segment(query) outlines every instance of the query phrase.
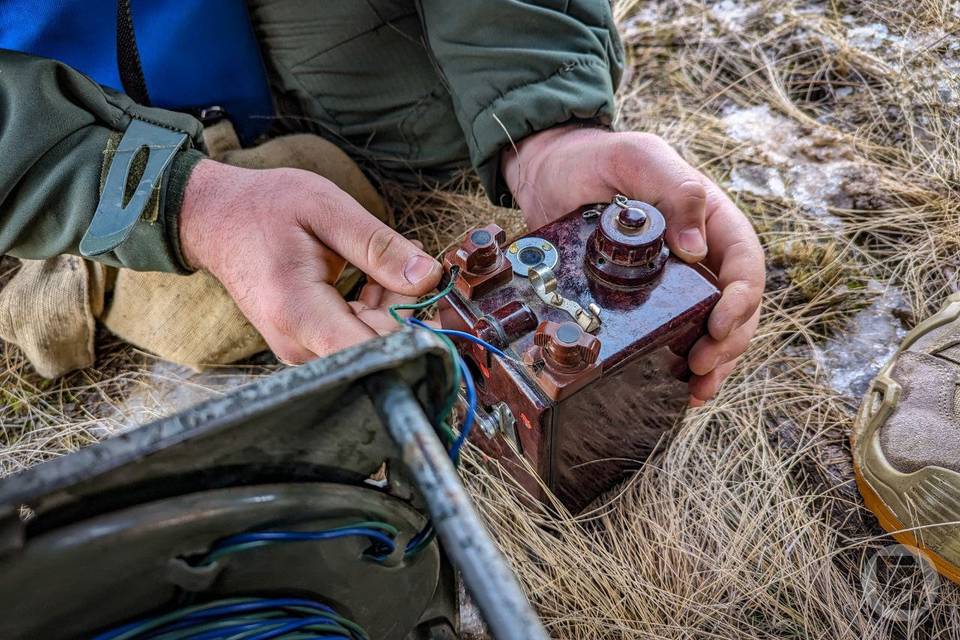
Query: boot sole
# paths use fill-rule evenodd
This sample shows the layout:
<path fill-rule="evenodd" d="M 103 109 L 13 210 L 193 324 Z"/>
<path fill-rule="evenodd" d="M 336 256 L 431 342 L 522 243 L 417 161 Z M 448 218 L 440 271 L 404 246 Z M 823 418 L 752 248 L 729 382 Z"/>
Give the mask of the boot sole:
<path fill-rule="evenodd" d="M 881 527 L 897 541 L 928 561 L 943 576 L 955 583 L 960 584 L 960 566 L 948 560 L 923 543 L 914 532 L 906 526 L 873 487 L 872 483 L 863 470 L 860 457 L 867 455 L 864 449 L 875 443 L 863 441 L 864 450 L 858 450 L 858 442 L 863 438 L 877 438 L 875 432 L 896 405 L 899 398 L 900 386 L 888 375 L 901 352 L 931 330 L 960 319 L 960 292 L 950 296 L 941 311 L 919 324 L 906 336 L 895 355 L 880 371 L 872 383 L 856 417 L 850 437 L 853 459 L 854 477 L 865 506 L 875 515 Z M 909 474 L 901 474 L 875 452 L 871 457 L 881 466 L 887 467 L 878 471 L 887 475 L 916 476 L 925 470 Z M 880 406 L 871 411 L 879 393 L 882 398 Z M 937 472 L 955 474 L 949 470 L 936 468 Z M 874 477 L 874 482 L 884 485 L 880 477 Z M 886 488 L 893 491 L 887 483 Z M 878 476 L 874 472 L 868 475 Z"/>
<path fill-rule="evenodd" d="M 960 567 L 952 563 L 922 544 L 917 538 L 897 517 L 886 505 L 882 499 L 871 487 L 860 471 L 860 466 L 854 462 L 854 474 L 856 483 L 865 505 L 876 517 L 880 526 L 898 542 L 906 546 L 914 555 L 918 555 L 925 559 L 934 567 L 937 572 L 956 584 L 960 585 Z"/>

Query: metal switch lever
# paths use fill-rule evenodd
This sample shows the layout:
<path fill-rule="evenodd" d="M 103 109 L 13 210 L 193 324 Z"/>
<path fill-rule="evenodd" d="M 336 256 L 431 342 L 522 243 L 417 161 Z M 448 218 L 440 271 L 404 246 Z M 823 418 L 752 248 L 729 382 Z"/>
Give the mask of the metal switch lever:
<path fill-rule="evenodd" d="M 560 309 L 568 313 L 584 331 L 593 333 L 601 326 L 600 309 L 595 303 L 590 303 L 586 310 L 576 301 L 563 297 L 557 290 L 557 279 L 552 269 L 541 263 L 541 264 L 530 267 L 528 274 L 529 281 L 534 290 L 543 302 L 549 305 Z"/>

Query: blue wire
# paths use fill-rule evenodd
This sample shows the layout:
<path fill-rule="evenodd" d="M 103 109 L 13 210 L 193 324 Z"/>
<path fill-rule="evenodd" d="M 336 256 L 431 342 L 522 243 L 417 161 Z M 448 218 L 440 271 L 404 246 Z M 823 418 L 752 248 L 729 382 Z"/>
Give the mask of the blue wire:
<path fill-rule="evenodd" d="M 267 640 L 277 637 L 286 633 L 317 624 L 324 624 L 327 619 L 321 618 L 306 618 L 290 622 L 281 627 L 276 627 L 251 637 L 247 640 Z M 351 640 L 348 636 L 329 634 L 325 633 L 324 635 L 317 635 L 316 638 L 326 638 L 342 640 Z"/>
<path fill-rule="evenodd" d="M 149 631 L 150 635 L 161 635 L 184 628 L 196 626 L 201 620 L 205 625 L 206 621 L 204 618 L 196 619 L 189 616 L 184 616 L 179 621 L 167 623 L 161 628 Z M 245 622 L 246 618 L 241 618 L 236 621 L 237 625 L 244 624 L 250 625 L 255 624 L 259 624 L 260 621 Z"/>
<path fill-rule="evenodd" d="M 111 640 L 111 639 L 121 635 L 132 628 L 142 625 L 146 620 L 138 620 L 118 627 L 116 627 L 96 636 L 91 640 Z"/>
<path fill-rule="evenodd" d="M 405 548 L 405 553 L 408 553 L 418 545 L 433 531 L 432 522 L 428 522 L 425 527 L 414 536 L 408 543 Z"/>
<path fill-rule="evenodd" d="M 458 436 L 448 453 L 454 464 L 458 461 L 460 452 L 471 432 L 474 424 L 477 407 L 477 397 L 475 384 L 471 373 L 463 358 L 459 357 L 457 363 L 463 378 L 467 394 L 467 410 Z M 408 323 L 436 333 L 465 338 L 480 345 L 501 357 L 507 358 L 506 354 L 494 346 L 483 340 L 465 332 L 453 330 L 436 329 L 415 318 L 408 318 Z M 416 547 L 434 531 L 430 522 L 404 546 L 406 554 Z"/>
<path fill-rule="evenodd" d="M 506 359 L 510 359 L 507 354 L 492 344 L 478 337 L 466 332 L 448 329 L 437 329 L 415 318 L 409 318 L 408 323 L 439 333 L 449 336 L 464 339 L 479 345 L 488 351 L 499 357 Z"/>
<path fill-rule="evenodd" d="M 233 626 L 216 629 L 196 635 L 191 635 L 189 640 L 220 640 L 231 637 L 242 631 L 251 631 L 263 626 L 264 621 L 260 621 L 233 625 Z M 167 627 L 163 629 L 163 634 L 179 629 L 188 627 L 191 625 L 183 625 L 178 627 Z"/>
<path fill-rule="evenodd" d="M 253 601 L 237 603 L 199 610 L 191 613 L 184 617 L 185 619 L 204 618 L 219 615 L 223 613 L 241 613 L 263 609 L 289 607 L 298 607 L 314 609 L 318 609 L 324 613 L 335 614 L 334 610 L 330 607 L 310 600 L 298 598 L 264 598 Z"/>
<path fill-rule="evenodd" d="M 191 612 L 180 619 L 148 631 L 149 637 L 160 636 L 179 629 L 184 629 L 196 624 L 206 624 L 209 619 L 266 610 L 279 610 L 291 608 L 309 609 L 316 612 L 309 618 L 300 618 L 295 621 L 311 620 L 310 624 L 340 624 L 325 614 L 337 615 L 333 608 L 311 600 L 296 598 L 264 598 L 250 601 L 210 607 Z M 255 630 L 257 626 L 273 626 L 294 621 L 291 615 L 286 618 L 278 618 L 248 622 L 237 620 L 237 624 L 229 627 L 214 629 L 192 636 L 193 640 L 217 640 L 235 635 L 238 631 Z M 124 634 L 134 628 L 149 623 L 152 618 L 145 618 L 117 627 L 95 637 L 94 640 L 108 640 Z M 351 640 L 348 636 L 333 634 L 317 635 L 318 638 L 333 638 Z M 255 637 L 270 638 L 276 636 L 262 634 Z"/>
<path fill-rule="evenodd" d="M 335 531 L 301 532 L 255 532 L 232 535 L 219 542 L 213 550 L 244 543 L 265 541 L 290 542 L 325 540 L 347 537 L 361 536 L 380 542 L 392 550 L 395 546 L 394 540 L 377 530 L 365 528 L 347 528 Z"/>
<path fill-rule="evenodd" d="M 474 424 L 477 405 L 476 390 L 472 375 L 463 358 L 459 357 L 458 364 L 466 387 L 468 406 L 463 425 L 461 427 L 459 436 L 450 449 L 449 454 L 455 465 L 459 458 L 460 451 L 468 438 Z M 468 333 L 454 330 L 436 329 L 415 318 L 409 318 L 407 323 L 438 333 L 464 338 L 482 346 L 496 355 L 505 358 L 509 358 L 506 354 L 490 343 Z"/>
<path fill-rule="evenodd" d="M 456 463 L 459 458 L 460 451 L 469 437 L 471 431 L 474 423 L 477 406 L 477 397 L 476 390 L 471 372 L 463 359 L 461 357 L 459 364 L 465 384 L 467 395 L 467 409 L 463 424 L 460 429 L 460 433 L 450 450 L 450 457 Z"/>

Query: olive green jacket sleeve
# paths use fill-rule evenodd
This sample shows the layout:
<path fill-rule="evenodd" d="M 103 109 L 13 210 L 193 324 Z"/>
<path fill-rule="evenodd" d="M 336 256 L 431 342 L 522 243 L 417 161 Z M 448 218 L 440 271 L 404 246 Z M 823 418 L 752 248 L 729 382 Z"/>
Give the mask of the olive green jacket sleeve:
<path fill-rule="evenodd" d="M 134 117 L 188 134 L 194 148 L 178 152 L 161 193 L 155 221 L 140 220 L 128 240 L 111 252 L 97 257 L 100 262 L 142 270 L 181 272 L 188 270 L 179 251 L 177 218 L 187 177 L 194 164 L 201 158 L 202 128 L 199 122 L 188 115 L 139 106 L 122 94 L 107 90 L 80 73 L 56 61 L 0 49 L 0 173 L 0 252 L 18 257 L 40 259 L 68 253 L 77 254 L 79 243 L 93 216 L 99 199 L 101 175 L 110 161 L 109 149 Z"/>
<path fill-rule="evenodd" d="M 614 117 L 614 92 L 622 72 L 624 54 L 608 0 L 417 0 L 427 44 L 452 97 L 456 115 L 469 147 L 472 164 L 476 167 L 491 198 L 498 204 L 510 204 L 511 198 L 500 178 L 499 151 L 533 133 L 569 121 L 587 121 L 608 125 Z"/>

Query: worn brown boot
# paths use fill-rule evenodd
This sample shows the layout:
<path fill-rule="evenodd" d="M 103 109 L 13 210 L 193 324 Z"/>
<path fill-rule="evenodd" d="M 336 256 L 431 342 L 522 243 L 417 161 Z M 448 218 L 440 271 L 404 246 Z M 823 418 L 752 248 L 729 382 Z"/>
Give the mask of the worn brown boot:
<path fill-rule="evenodd" d="M 960 389 L 957 384 L 960 367 L 960 294 L 953 294 L 940 312 L 923 322 L 907 335 L 896 354 L 874 379 L 857 416 L 851 436 L 856 480 L 866 505 L 877 517 L 882 527 L 901 543 L 915 548 L 930 560 L 939 572 L 960 584 Z"/>

